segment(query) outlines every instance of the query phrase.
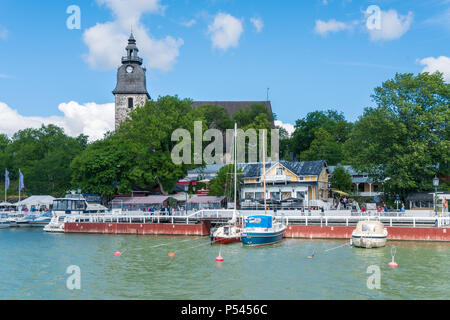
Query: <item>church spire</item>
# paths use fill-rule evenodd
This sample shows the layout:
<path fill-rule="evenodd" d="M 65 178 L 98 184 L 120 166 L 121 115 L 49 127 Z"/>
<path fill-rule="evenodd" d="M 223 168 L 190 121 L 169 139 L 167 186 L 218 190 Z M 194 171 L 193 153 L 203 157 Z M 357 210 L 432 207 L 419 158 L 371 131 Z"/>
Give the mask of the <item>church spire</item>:
<path fill-rule="evenodd" d="M 142 65 L 143 61 L 138 55 L 139 50 L 136 45 L 136 41 L 134 37 L 132 31 L 128 40 L 128 44 L 126 48 L 127 53 L 127 57 L 122 57 L 122 64 L 137 64 Z"/>

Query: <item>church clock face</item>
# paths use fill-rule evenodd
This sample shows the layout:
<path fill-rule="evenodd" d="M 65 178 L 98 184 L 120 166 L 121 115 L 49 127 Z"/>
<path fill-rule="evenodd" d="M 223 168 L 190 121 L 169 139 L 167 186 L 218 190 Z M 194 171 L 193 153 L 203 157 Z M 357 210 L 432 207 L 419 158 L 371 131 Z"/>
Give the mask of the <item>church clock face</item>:
<path fill-rule="evenodd" d="M 133 67 L 132 66 L 128 66 L 126 69 L 127 74 L 128 73 L 132 73 L 133 71 Z"/>

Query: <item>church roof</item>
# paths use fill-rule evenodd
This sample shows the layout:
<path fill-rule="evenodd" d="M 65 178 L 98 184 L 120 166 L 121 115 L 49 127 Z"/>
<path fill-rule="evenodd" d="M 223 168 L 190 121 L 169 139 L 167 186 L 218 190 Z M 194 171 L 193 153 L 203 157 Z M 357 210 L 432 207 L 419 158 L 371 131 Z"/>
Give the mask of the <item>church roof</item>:
<path fill-rule="evenodd" d="M 193 107 L 199 107 L 205 105 L 215 105 L 221 107 L 225 109 L 229 112 L 230 116 L 233 116 L 236 112 L 240 110 L 251 106 L 252 105 L 257 104 L 264 105 L 270 113 L 271 114 L 272 114 L 272 110 L 271 103 L 270 101 L 197 101 L 193 102 Z"/>

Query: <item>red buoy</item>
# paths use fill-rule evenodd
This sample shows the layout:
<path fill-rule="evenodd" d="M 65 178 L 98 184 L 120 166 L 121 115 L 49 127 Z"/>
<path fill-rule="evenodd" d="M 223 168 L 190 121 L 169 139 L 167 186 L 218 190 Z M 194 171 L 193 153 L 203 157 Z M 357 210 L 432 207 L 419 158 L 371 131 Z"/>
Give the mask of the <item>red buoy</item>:
<path fill-rule="evenodd" d="M 309 259 L 310 259 L 314 258 L 311 256 L 306 257 Z"/>
<path fill-rule="evenodd" d="M 219 262 L 223 262 L 224 260 L 224 258 L 223 257 L 219 255 L 220 256 L 216 257 L 216 261 Z"/>
<path fill-rule="evenodd" d="M 398 264 L 395 262 L 393 261 L 389 263 L 388 266 L 394 268 L 398 267 Z"/>
<path fill-rule="evenodd" d="M 172 251 L 170 254 L 169 252 L 169 257 L 174 257 L 175 255 Z"/>
<path fill-rule="evenodd" d="M 120 257 L 122 254 L 119 252 L 115 252 L 114 255 L 118 257 Z"/>

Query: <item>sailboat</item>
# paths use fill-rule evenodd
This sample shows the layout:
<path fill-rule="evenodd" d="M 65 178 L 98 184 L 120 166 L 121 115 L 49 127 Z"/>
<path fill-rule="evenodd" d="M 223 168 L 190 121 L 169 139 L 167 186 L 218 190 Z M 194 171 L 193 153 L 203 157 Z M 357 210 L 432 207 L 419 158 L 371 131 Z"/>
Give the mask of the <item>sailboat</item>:
<path fill-rule="evenodd" d="M 265 141 L 264 139 L 265 135 L 263 135 L 263 169 L 264 199 L 265 215 L 260 215 L 250 216 L 245 219 L 245 224 L 241 234 L 241 240 L 244 245 L 249 246 L 257 246 L 270 245 L 281 241 L 286 231 L 286 226 L 280 222 L 276 221 L 275 217 L 267 215 L 266 185 L 266 181 L 265 177 L 266 173 L 265 166 Z"/>
<path fill-rule="evenodd" d="M 235 170 L 234 179 L 234 207 L 233 216 L 227 225 L 218 228 L 212 235 L 212 240 L 214 243 L 227 244 L 227 243 L 240 242 L 241 240 L 241 227 L 237 225 L 237 172 L 237 128 L 237 124 L 235 124 L 234 137 L 234 166 Z"/>

